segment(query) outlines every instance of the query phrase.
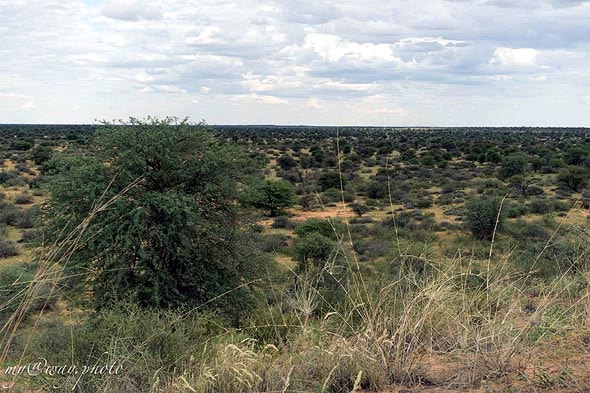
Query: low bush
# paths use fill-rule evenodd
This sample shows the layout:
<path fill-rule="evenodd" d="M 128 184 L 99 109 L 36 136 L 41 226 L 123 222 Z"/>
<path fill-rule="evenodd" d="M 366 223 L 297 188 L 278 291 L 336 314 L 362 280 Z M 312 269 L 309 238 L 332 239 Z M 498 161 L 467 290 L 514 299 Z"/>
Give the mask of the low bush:
<path fill-rule="evenodd" d="M 292 229 L 296 226 L 294 222 L 290 220 L 288 216 L 279 216 L 274 219 L 272 224 L 271 225 L 272 228 L 281 229 Z"/>
<path fill-rule="evenodd" d="M 19 255 L 19 251 L 18 250 L 15 242 L 11 240 L 7 240 L 3 239 L 4 240 L 0 240 L 0 258 L 6 258 Z"/>
<path fill-rule="evenodd" d="M 25 191 L 16 195 L 14 198 L 14 203 L 19 205 L 32 204 L 34 201 L 33 195 Z"/>
<path fill-rule="evenodd" d="M 4 325 L 8 318 L 18 310 L 26 317 L 43 309 L 51 309 L 57 299 L 56 295 L 52 290 L 51 283 L 39 281 L 35 281 L 36 265 L 31 263 L 24 263 L 14 265 L 0 266 L 0 305 L 0 324 Z M 36 288 L 34 296 L 28 296 L 32 293 L 29 289 L 34 285 L 40 285 L 40 288 Z M 0 249 L 1 251 L 6 240 L 0 240 Z"/>

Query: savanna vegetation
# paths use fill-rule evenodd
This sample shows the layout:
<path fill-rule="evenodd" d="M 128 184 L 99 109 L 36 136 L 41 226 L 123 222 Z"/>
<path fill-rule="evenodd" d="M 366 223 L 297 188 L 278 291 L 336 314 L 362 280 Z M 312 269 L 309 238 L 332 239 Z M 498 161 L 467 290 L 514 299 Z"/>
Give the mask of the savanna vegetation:
<path fill-rule="evenodd" d="M 89 126 L 0 125 L 0 297 L 2 386 L 12 391 L 145 392 L 416 392 L 471 391 L 476 392 L 586 391 L 590 390 L 590 233 L 590 135 L 587 129 L 493 128 L 412 128 L 208 126 L 175 119 L 148 119 Z"/>

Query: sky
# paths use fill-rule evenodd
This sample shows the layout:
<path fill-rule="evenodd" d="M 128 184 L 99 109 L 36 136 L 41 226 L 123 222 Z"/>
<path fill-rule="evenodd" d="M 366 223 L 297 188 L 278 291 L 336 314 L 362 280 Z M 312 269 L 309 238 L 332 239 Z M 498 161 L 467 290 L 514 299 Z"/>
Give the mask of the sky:
<path fill-rule="evenodd" d="M 558 0 L 241 0 L 0 0 L 0 123 L 71 123 L 91 124 L 101 120 L 173 116 L 215 124 L 254 124 L 411 126 L 590 126 L 590 1 Z"/>

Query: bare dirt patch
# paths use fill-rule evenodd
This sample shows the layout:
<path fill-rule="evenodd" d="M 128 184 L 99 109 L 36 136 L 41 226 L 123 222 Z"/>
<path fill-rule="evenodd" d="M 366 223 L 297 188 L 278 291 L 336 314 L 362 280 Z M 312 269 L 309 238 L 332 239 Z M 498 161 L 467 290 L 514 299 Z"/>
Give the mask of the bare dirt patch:
<path fill-rule="evenodd" d="M 351 218 L 355 216 L 348 206 L 342 203 L 338 203 L 333 206 L 325 206 L 322 210 L 314 211 L 304 211 L 296 209 L 287 209 L 288 213 L 292 216 L 291 219 L 296 222 L 303 221 L 313 218 L 319 219 L 334 218 Z"/>

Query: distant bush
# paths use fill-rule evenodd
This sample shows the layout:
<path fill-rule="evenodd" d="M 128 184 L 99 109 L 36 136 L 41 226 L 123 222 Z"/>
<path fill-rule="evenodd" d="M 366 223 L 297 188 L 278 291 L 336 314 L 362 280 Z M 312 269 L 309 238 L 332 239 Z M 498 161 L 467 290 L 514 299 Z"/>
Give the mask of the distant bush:
<path fill-rule="evenodd" d="M 334 188 L 340 190 L 342 186 L 346 184 L 346 179 L 341 177 L 339 173 L 331 171 L 327 171 L 320 174 L 317 183 L 318 187 L 319 187 L 324 191 L 329 190 L 327 189 Z"/>
<path fill-rule="evenodd" d="M 24 173 L 28 174 L 33 175 L 34 173 L 29 167 L 26 162 L 20 162 L 15 165 L 15 171 L 18 173 Z"/>
<path fill-rule="evenodd" d="M 508 224 L 505 228 L 505 232 L 515 239 L 523 241 L 529 240 L 533 240 L 538 241 L 548 240 L 550 236 L 549 231 L 541 225 L 537 223 L 528 222 L 521 220 L 516 221 Z"/>
<path fill-rule="evenodd" d="M 441 194 L 437 200 L 437 204 L 440 205 L 448 205 L 453 203 L 454 195 L 451 193 L 443 193 L 445 194 Z"/>
<path fill-rule="evenodd" d="M 10 172 L 1 171 L 0 174 L 0 184 L 5 184 L 9 181 L 8 180 L 15 178 L 16 176 L 14 173 Z"/>
<path fill-rule="evenodd" d="M 278 252 L 288 246 L 288 240 L 291 238 L 287 235 L 277 234 L 269 234 L 265 235 L 262 235 L 258 242 L 259 247 L 262 251 L 267 252 Z"/>
<path fill-rule="evenodd" d="M 384 256 L 389 253 L 391 248 L 389 242 L 381 240 L 359 240 L 353 244 L 353 250 L 360 255 L 365 256 L 371 259 Z"/>
<path fill-rule="evenodd" d="M 563 188 L 570 191 L 575 192 L 580 192 L 583 188 L 587 186 L 590 176 L 587 168 L 576 166 L 571 166 L 560 170 L 557 176 L 558 185 Z"/>
<path fill-rule="evenodd" d="M 0 303 L 2 306 L 0 309 L 0 323 L 4 324 L 8 318 L 14 313 L 26 296 L 26 289 L 32 282 L 35 276 L 36 265 L 29 263 L 23 263 L 18 265 L 0 266 Z M 33 297 L 24 309 L 24 315 L 27 316 L 44 309 L 51 309 L 57 299 L 56 295 L 51 292 L 51 283 L 33 283 L 33 285 L 41 285 L 36 289 L 37 295 Z"/>
<path fill-rule="evenodd" d="M 335 202 L 339 202 L 343 201 L 347 203 L 352 203 L 355 199 L 355 195 L 350 192 L 346 190 L 342 191 L 338 189 L 331 188 L 321 194 L 320 198 L 323 204 L 326 204 Z"/>
<path fill-rule="evenodd" d="M 429 208 L 431 207 L 433 203 L 432 199 L 428 198 L 421 198 L 414 201 L 414 203 L 415 207 L 421 209 Z"/>
<path fill-rule="evenodd" d="M 24 242 L 26 243 L 34 241 L 38 239 L 40 235 L 39 231 L 35 230 L 26 230 L 28 231 L 23 231 L 21 235 L 21 240 L 20 238 L 19 242 Z"/>
<path fill-rule="evenodd" d="M 543 199 L 536 199 L 532 201 L 531 201 L 529 205 L 529 209 L 531 213 L 540 214 L 545 214 L 554 211 L 554 207 L 552 201 Z"/>
<path fill-rule="evenodd" d="M 15 140 L 10 143 L 9 148 L 9 149 L 14 150 L 22 151 L 26 151 L 31 149 L 33 145 L 34 144 L 30 141 L 21 140 L 19 139 L 20 140 Z"/>
<path fill-rule="evenodd" d="M 25 178 L 21 176 L 16 176 L 8 179 L 4 184 L 9 187 L 20 187 L 25 186 L 28 184 L 28 180 Z"/>
<path fill-rule="evenodd" d="M 364 214 L 369 212 L 372 209 L 368 206 L 363 204 L 357 203 L 353 203 L 349 205 L 349 206 L 354 213 L 359 217 L 363 216 Z"/>
<path fill-rule="evenodd" d="M 28 204 L 32 204 L 34 201 L 33 195 L 29 194 L 29 193 L 25 191 L 21 193 L 16 195 L 14 199 L 14 203 L 17 204 L 21 205 Z"/>
<path fill-rule="evenodd" d="M 527 214 L 528 213 L 528 209 L 526 205 L 520 203 L 514 202 L 506 205 L 505 208 L 506 217 L 511 218 L 517 218 Z"/>
<path fill-rule="evenodd" d="M 334 241 L 318 232 L 312 232 L 297 240 L 295 245 L 296 257 L 297 262 L 299 263 L 300 269 L 304 270 L 308 269 L 308 265 L 314 266 L 321 269 L 328 261 L 331 255 L 335 252 L 336 244 Z"/>
<path fill-rule="evenodd" d="M 372 181 L 369 185 L 366 191 L 367 195 L 367 197 L 374 199 L 382 199 L 388 197 L 389 192 L 388 191 L 387 182 L 376 181 Z"/>
<path fill-rule="evenodd" d="M 466 208 L 467 227 L 475 238 L 479 240 L 491 240 L 495 229 L 501 229 L 503 223 L 503 219 L 497 220 L 500 207 L 500 198 L 487 198 L 485 199 L 479 199 L 468 202 Z"/>
<path fill-rule="evenodd" d="M 337 226 L 337 224 L 333 222 L 332 223 L 326 219 L 322 220 L 312 218 L 307 220 L 300 224 L 295 227 L 294 231 L 298 236 L 303 237 L 312 233 L 318 233 L 328 238 L 335 238 L 335 229 Z"/>
<path fill-rule="evenodd" d="M 11 204 L 7 203 L 0 203 L 0 223 L 8 225 L 15 225 L 21 218 L 23 214 L 23 210 Z"/>
<path fill-rule="evenodd" d="M 283 229 L 291 229 L 295 227 L 295 224 L 290 220 L 288 216 L 279 216 L 274 219 L 272 224 L 271 225 L 272 228 Z"/>
<path fill-rule="evenodd" d="M 360 225 L 365 224 L 369 224 L 375 222 L 375 221 L 372 217 L 368 216 L 363 216 L 365 217 L 359 217 L 351 218 L 349 222 L 351 223 L 349 224 L 358 224 Z"/>
<path fill-rule="evenodd" d="M 6 258 L 14 256 L 19 255 L 19 253 L 15 242 L 10 240 L 8 240 L 2 239 L 4 240 L 0 240 L 0 258 Z"/>

